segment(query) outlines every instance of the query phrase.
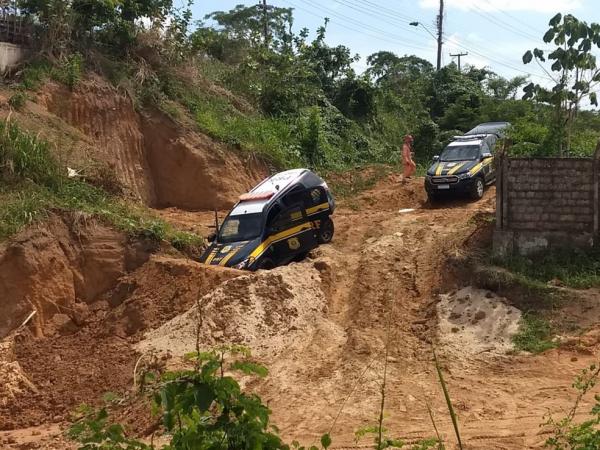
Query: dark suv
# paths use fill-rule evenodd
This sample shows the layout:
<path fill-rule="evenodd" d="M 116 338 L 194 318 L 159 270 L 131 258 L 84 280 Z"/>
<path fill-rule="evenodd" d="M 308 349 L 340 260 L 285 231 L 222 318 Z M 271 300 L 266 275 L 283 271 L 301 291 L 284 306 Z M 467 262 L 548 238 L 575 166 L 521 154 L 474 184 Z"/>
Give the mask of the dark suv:
<path fill-rule="evenodd" d="M 493 122 L 481 124 L 462 136 L 456 136 L 454 141 L 449 144 L 439 156 L 435 156 L 433 164 L 428 170 L 425 179 L 425 187 L 430 201 L 436 200 L 445 193 L 465 193 L 476 199 L 480 199 L 483 195 L 485 186 L 495 182 L 494 149 L 498 139 L 504 136 L 503 131 L 510 125 L 506 122 Z"/>

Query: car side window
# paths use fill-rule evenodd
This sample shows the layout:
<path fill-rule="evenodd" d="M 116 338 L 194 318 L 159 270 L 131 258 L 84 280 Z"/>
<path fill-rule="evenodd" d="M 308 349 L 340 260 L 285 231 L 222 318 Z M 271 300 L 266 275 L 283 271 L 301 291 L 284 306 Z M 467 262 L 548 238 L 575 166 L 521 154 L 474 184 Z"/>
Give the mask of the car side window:
<path fill-rule="evenodd" d="M 301 223 L 304 217 L 304 210 L 301 205 L 298 205 L 285 209 L 278 214 L 273 220 L 270 229 L 275 232 L 287 229 L 297 224 Z"/>
<path fill-rule="evenodd" d="M 325 190 L 321 187 L 316 187 L 307 190 L 307 202 L 306 207 L 310 207 L 319 205 L 328 201 L 327 196 Z"/>
<path fill-rule="evenodd" d="M 487 142 L 484 141 L 482 144 L 481 149 L 481 153 L 482 155 L 487 153 L 491 153 L 491 150 Z"/>

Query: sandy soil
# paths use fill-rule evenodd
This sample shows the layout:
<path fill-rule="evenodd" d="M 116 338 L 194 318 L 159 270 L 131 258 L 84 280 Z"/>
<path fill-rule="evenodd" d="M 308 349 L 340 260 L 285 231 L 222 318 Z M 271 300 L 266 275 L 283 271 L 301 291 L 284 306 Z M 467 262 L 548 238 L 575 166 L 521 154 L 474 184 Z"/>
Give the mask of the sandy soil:
<path fill-rule="evenodd" d="M 0 413 L 10 412 L 10 420 L 0 438 L 6 448 L 28 448 L 32 433 L 22 428 L 54 423 L 63 424 L 68 412 L 78 401 L 96 402 L 103 391 L 129 392 L 132 382 L 132 369 L 141 352 L 167 350 L 174 357 L 194 348 L 199 314 L 196 300 L 201 299 L 201 344 L 206 347 L 223 342 L 248 344 L 270 371 L 268 379 L 249 383 L 273 409 L 273 420 L 287 440 L 297 439 L 309 445 L 325 432 L 331 431 L 335 448 L 368 447 L 370 439 L 355 443 L 354 431 L 377 420 L 383 369 L 387 365 L 385 423 L 390 435 L 411 442 L 434 435 L 425 404 L 429 402 L 448 447 L 452 448 L 452 430 L 432 361 L 432 348 L 436 346 L 468 449 L 510 449 L 539 448 L 546 438 L 539 426 L 548 411 L 559 413 L 572 404 L 574 393 L 570 385 L 576 373 L 593 362 L 597 339 L 590 339 L 584 352 L 581 346 L 552 351 L 536 356 L 513 353 L 510 343 L 520 312 L 495 294 L 470 288 L 454 277 L 446 260 L 481 244 L 486 222 L 477 219 L 494 213 L 493 188 L 481 202 L 453 201 L 432 207 L 425 203 L 421 179 L 402 185 L 391 176 L 353 201 L 351 209 L 342 203 L 335 216 L 336 234 L 333 244 L 319 248 L 306 261 L 268 272 L 250 274 L 234 271 L 216 275 L 199 264 L 169 259 L 152 260 L 135 272 L 122 277 L 110 296 L 100 299 L 94 318 L 72 335 L 17 342 L 14 353 L 24 375 L 44 393 L 35 395 L 22 388 Z M 211 214 L 201 213 L 195 226 L 193 213 L 168 210 L 163 215 L 200 228 L 211 224 Z M 42 448 L 66 448 L 54 443 L 52 433 Z M 599 320 L 588 316 L 586 325 L 597 329 Z M 134 419 L 137 409 L 131 406 L 126 414 Z M 588 305 L 597 295 L 588 291 Z M 55 383 L 43 382 L 47 374 Z M 71 387 L 71 392 L 64 392 L 65 382 Z"/>

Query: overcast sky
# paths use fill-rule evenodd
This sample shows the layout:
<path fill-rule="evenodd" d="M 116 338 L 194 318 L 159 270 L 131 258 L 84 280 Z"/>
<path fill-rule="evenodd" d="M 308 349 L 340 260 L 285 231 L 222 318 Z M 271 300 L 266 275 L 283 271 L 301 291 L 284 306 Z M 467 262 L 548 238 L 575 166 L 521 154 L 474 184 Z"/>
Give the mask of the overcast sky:
<path fill-rule="evenodd" d="M 524 52 L 535 47 L 546 48 L 542 40 L 549 19 L 558 12 L 570 13 L 587 22 L 600 22 L 600 9 L 598 0 L 446 0 L 443 61 L 446 65 L 452 60 L 449 53 L 468 52 L 468 56 L 462 57 L 462 62 L 480 67 L 486 66 L 506 77 L 531 74 L 533 81 L 544 82 L 542 69 L 533 64 L 523 65 L 521 58 Z M 323 18 L 329 17 L 327 40 L 330 45 L 344 44 L 363 57 L 356 67 L 360 72 L 365 66 L 365 57 L 379 50 L 389 50 L 399 55 L 414 54 L 429 60 L 435 64 L 436 52 L 436 41 L 421 27 L 408 26 L 411 21 L 421 21 L 431 32 L 435 34 L 435 19 L 440 0 L 268 0 L 269 4 L 282 7 L 291 7 L 295 9 L 295 31 L 307 26 L 312 31 L 323 23 Z M 198 0 L 193 9 L 195 17 L 201 19 L 205 14 L 217 10 L 228 10 L 239 4 L 253 5 L 257 1 L 232 0 Z"/>

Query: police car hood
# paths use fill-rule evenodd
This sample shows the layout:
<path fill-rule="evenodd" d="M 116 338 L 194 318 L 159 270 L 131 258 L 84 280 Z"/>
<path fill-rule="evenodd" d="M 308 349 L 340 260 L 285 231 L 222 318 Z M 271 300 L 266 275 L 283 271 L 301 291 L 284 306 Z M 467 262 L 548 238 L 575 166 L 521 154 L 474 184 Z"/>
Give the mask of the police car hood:
<path fill-rule="evenodd" d="M 201 262 L 212 265 L 216 265 L 228 267 L 233 267 L 246 259 L 250 254 L 260 243 L 260 238 L 248 241 L 243 241 L 228 243 L 221 243 L 215 242 L 206 250 L 200 259 Z"/>
<path fill-rule="evenodd" d="M 460 175 L 474 170 L 478 170 L 477 168 L 482 162 L 478 160 L 465 160 L 463 161 L 438 161 L 431 166 L 428 170 L 427 174 L 430 176 L 437 176 Z"/>

